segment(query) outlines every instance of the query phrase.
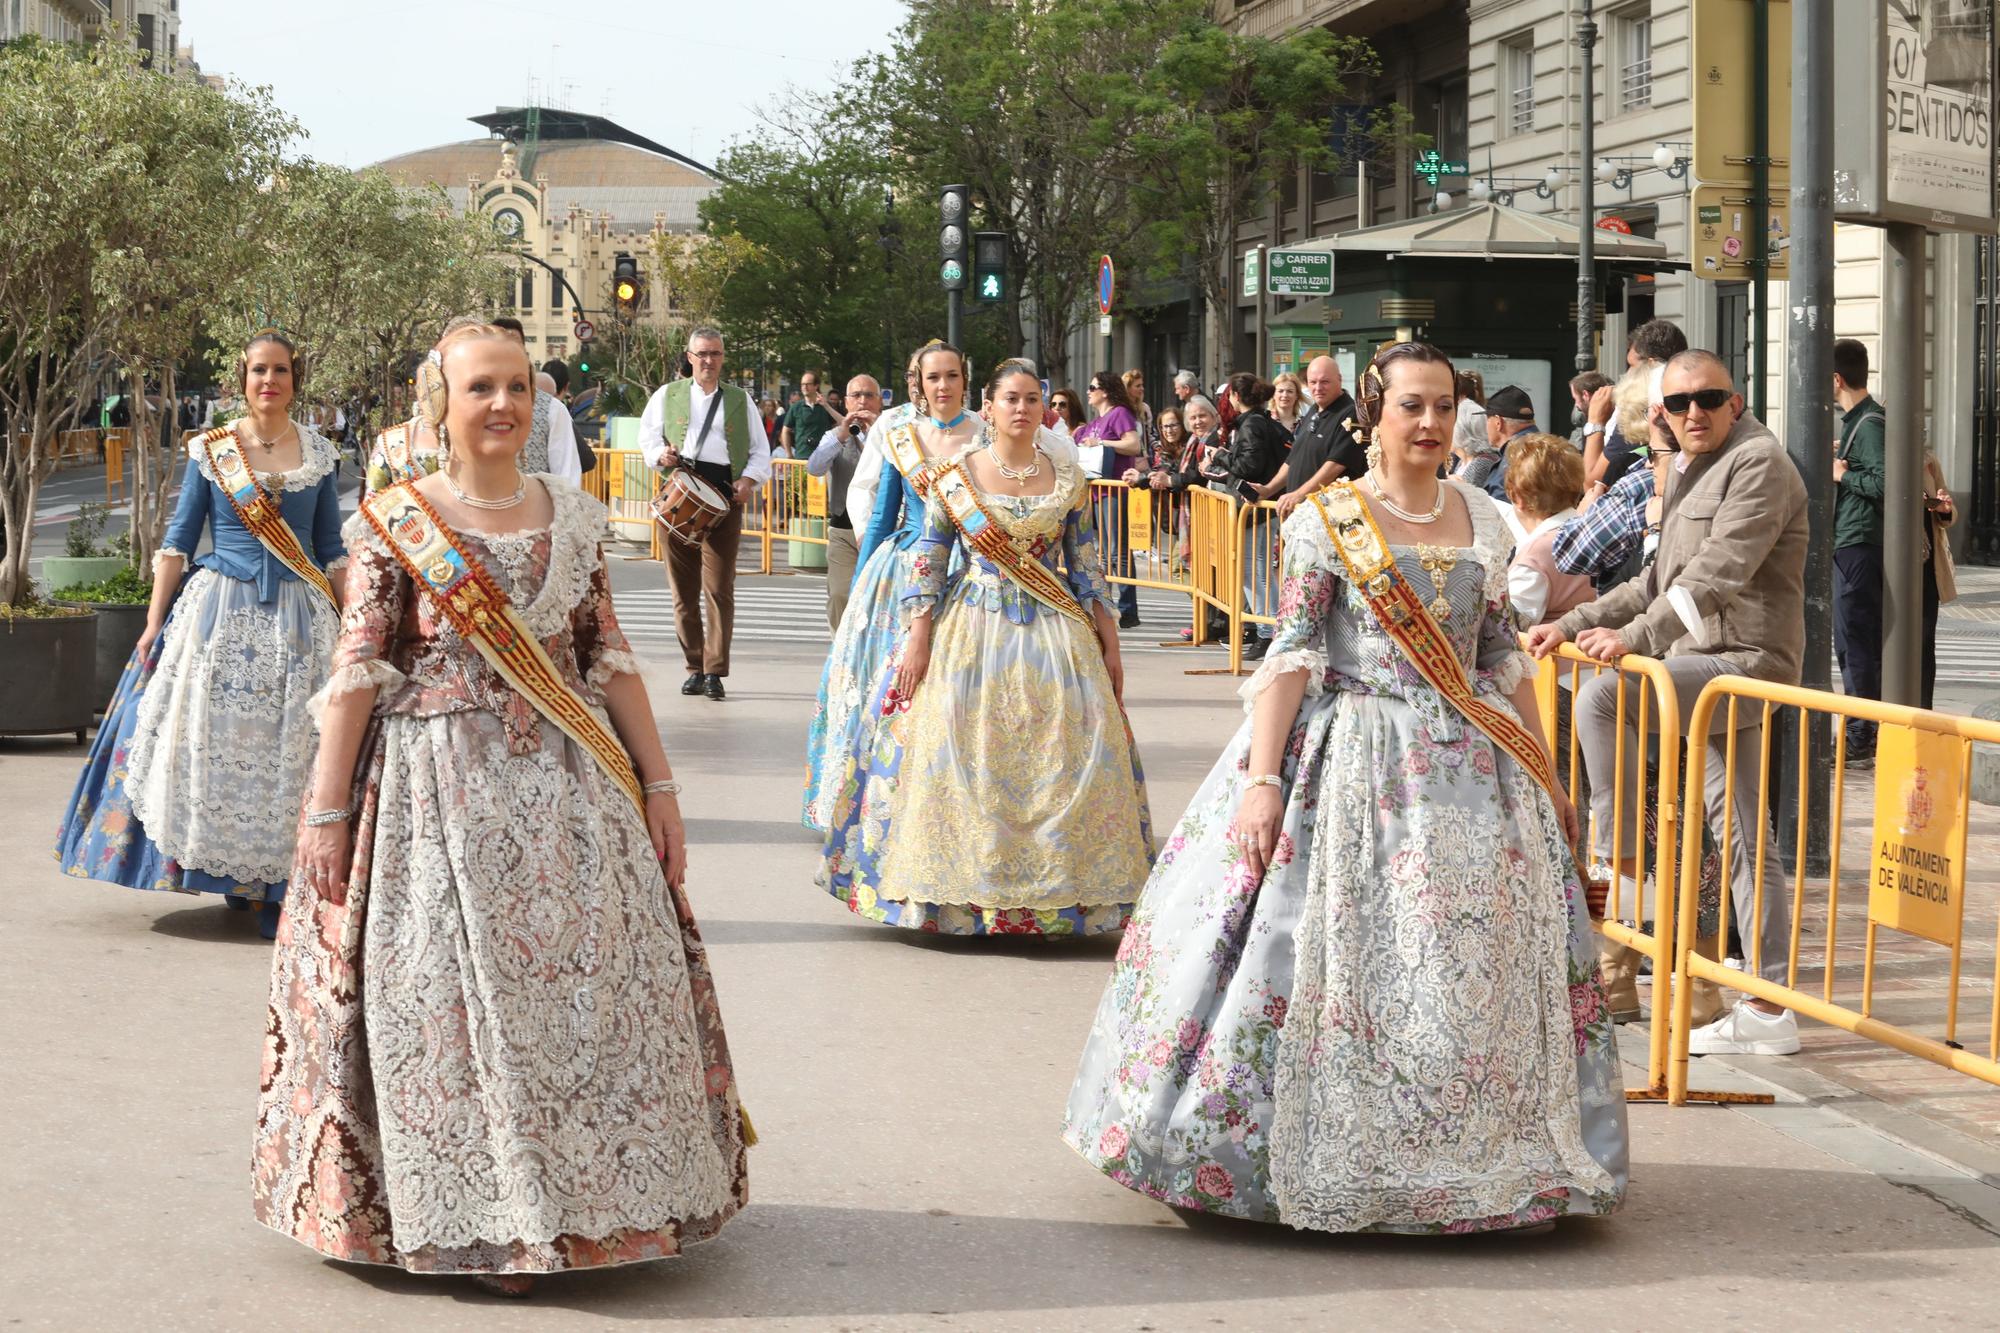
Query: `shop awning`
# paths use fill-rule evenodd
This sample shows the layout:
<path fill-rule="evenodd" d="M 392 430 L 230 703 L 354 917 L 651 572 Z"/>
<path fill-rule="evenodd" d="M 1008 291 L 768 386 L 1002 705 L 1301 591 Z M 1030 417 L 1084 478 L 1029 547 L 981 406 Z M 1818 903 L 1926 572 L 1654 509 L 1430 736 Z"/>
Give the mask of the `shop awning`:
<path fill-rule="evenodd" d="M 1554 215 L 1531 213 L 1487 200 L 1410 220 L 1392 222 L 1290 245 L 1283 248 L 1348 253 L 1380 253 L 1392 258 L 1413 257 L 1492 260 L 1525 259 L 1577 260 L 1579 229 L 1574 222 Z M 1659 240 L 1600 229 L 1593 235 L 1596 259 L 1661 268 L 1683 268 L 1686 263 L 1669 259 L 1667 246 Z"/>

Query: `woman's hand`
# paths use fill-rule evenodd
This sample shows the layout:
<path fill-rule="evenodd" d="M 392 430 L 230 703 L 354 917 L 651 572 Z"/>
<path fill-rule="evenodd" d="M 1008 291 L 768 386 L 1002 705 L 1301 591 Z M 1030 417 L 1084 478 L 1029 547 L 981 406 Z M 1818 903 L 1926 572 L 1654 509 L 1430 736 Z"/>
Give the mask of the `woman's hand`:
<path fill-rule="evenodd" d="M 892 689 L 902 705 L 906 707 L 927 674 L 931 642 L 931 617 L 927 614 L 913 617 Z"/>
<path fill-rule="evenodd" d="M 1230 836 L 1251 866 L 1255 878 L 1261 881 L 1275 853 L 1283 811 L 1281 789 L 1267 783 L 1249 788 L 1242 799 Z"/>
<path fill-rule="evenodd" d="M 1123 683 L 1122 652 L 1114 622 L 1110 621 L 1108 616 L 1101 616 L 1097 623 L 1097 637 L 1116 700 L 1122 706 Z"/>
<path fill-rule="evenodd" d="M 351 832 L 350 821 L 305 827 L 299 838 L 294 860 L 294 874 L 303 878 L 317 900 L 338 904 L 345 902 L 349 870 L 351 865 Z"/>
<path fill-rule="evenodd" d="M 671 887 L 678 889 L 684 885 L 687 863 L 684 825 L 676 796 L 663 792 L 646 793 L 644 815 L 655 855 L 661 861 L 666 880 Z"/>
<path fill-rule="evenodd" d="M 156 623 L 149 618 L 148 622 L 137 642 L 136 653 L 139 660 L 144 661 L 149 657 L 164 628 L 163 622 Z"/>
<path fill-rule="evenodd" d="M 1573 850 L 1579 846 L 1582 836 L 1580 816 L 1572 800 L 1567 793 L 1559 789 L 1551 794 L 1557 814 L 1562 825 L 1567 843 Z"/>

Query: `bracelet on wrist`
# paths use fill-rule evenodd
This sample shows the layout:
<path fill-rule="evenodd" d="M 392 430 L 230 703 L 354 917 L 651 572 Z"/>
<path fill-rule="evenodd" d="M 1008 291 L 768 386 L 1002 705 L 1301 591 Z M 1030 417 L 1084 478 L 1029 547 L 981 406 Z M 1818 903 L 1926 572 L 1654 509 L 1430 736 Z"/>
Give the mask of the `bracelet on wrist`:
<path fill-rule="evenodd" d="M 308 827 L 318 827 L 347 822 L 352 817 L 352 807 L 308 811 L 303 822 Z"/>
<path fill-rule="evenodd" d="M 682 784 L 672 779 L 663 779 L 643 784 L 642 791 L 646 794 L 665 794 L 677 797 L 683 790 Z"/>
<path fill-rule="evenodd" d="M 1262 786 L 1282 787 L 1283 783 L 1280 774 L 1262 774 L 1246 776 L 1244 785 L 1246 789 Z"/>

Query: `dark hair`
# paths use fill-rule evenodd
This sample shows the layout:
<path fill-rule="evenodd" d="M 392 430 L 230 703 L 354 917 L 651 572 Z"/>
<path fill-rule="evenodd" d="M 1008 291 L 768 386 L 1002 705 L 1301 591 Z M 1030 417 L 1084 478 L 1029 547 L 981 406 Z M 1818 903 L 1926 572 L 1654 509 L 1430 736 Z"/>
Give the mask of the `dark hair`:
<path fill-rule="evenodd" d="M 1051 406 L 1072 430 L 1086 424 L 1082 405 L 1075 391 L 1065 386 L 1052 388 L 1050 395 Z M 1060 398 L 1060 405 L 1056 402 Z"/>
<path fill-rule="evenodd" d="M 1361 376 L 1355 392 L 1357 420 L 1364 429 L 1371 431 L 1378 426 L 1382 416 L 1381 407 L 1390 370 L 1397 365 L 1407 362 L 1428 365 L 1441 365 L 1456 385 L 1456 374 L 1452 362 L 1441 350 L 1427 343 L 1411 341 L 1395 343 L 1378 351 Z"/>
<path fill-rule="evenodd" d="M 1089 383 L 1093 387 L 1104 393 L 1109 404 L 1112 408 L 1122 407 L 1130 411 L 1132 407 L 1131 401 L 1119 373 L 1107 370 L 1102 370 L 1093 374 Z"/>
<path fill-rule="evenodd" d="M 264 328 L 253 333 L 243 346 L 237 359 L 234 378 L 238 392 L 247 394 L 247 379 L 251 351 L 259 345 L 274 344 L 283 347 L 288 354 L 295 398 L 303 390 L 306 366 L 295 345 L 287 335 L 275 328 Z"/>
<path fill-rule="evenodd" d="M 1593 394 L 1599 389 L 1610 385 L 1612 381 L 1603 373 L 1593 370 L 1578 374 L 1569 381 L 1569 387 L 1573 393 L 1587 397 Z"/>
<path fill-rule="evenodd" d="M 1688 342 L 1683 332 L 1667 319 L 1655 318 L 1639 325 L 1628 336 L 1628 349 L 1634 350 L 1642 357 L 1651 361 L 1663 363 L 1688 349 Z"/>
<path fill-rule="evenodd" d="M 1470 400 L 1483 407 L 1485 403 L 1485 394 L 1482 375 L 1476 370 L 1457 372 L 1454 378 L 1454 395 L 1457 400 Z"/>
<path fill-rule="evenodd" d="M 1854 339 L 1841 339 L 1834 342 L 1832 349 L 1832 367 L 1850 389 L 1866 390 L 1869 374 L 1869 360 L 1866 345 Z"/>
<path fill-rule="evenodd" d="M 1272 384 L 1249 372 L 1238 372 L 1228 377 L 1227 389 L 1244 403 L 1246 409 L 1254 411 L 1266 405 L 1270 400 L 1275 390 Z"/>
<path fill-rule="evenodd" d="M 511 316 L 499 316 L 486 321 L 493 327 L 504 329 L 521 337 L 525 344 L 525 327 L 521 320 Z"/>
<path fill-rule="evenodd" d="M 560 359 L 551 359 L 542 366 L 542 372 L 548 374 L 555 383 L 559 394 L 567 388 L 570 374 L 568 365 Z"/>

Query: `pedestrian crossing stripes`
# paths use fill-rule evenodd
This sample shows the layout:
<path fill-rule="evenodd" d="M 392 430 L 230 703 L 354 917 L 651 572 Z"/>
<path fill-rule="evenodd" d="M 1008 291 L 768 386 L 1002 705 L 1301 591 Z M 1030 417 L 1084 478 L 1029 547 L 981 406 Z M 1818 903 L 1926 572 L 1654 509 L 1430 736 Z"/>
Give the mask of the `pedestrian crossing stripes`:
<path fill-rule="evenodd" d="M 832 638 L 826 622 L 824 578 L 808 575 L 764 577 L 746 574 L 738 578 L 735 591 L 734 643 L 779 643 L 807 646 L 823 652 Z M 622 628 L 635 647 L 658 649 L 677 648 L 672 595 L 666 586 L 619 589 L 614 594 L 614 604 Z M 1123 653 L 1176 651 L 1160 645 L 1189 625 L 1188 599 L 1170 593 L 1141 589 L 1139 595 L 1141 626 L 1120 632 Z"/>

